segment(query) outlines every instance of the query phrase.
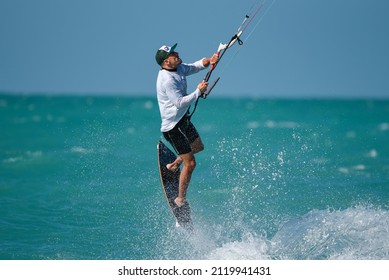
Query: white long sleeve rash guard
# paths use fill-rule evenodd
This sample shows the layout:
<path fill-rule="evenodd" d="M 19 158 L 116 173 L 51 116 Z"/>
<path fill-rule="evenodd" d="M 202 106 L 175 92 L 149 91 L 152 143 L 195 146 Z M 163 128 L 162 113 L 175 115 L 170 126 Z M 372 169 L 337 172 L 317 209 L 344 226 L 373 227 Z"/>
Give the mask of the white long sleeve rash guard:
<path fill-rule="evenodd" d="M 203 64 L 202 59 L 191 64 L 182 64 L 178 65 L 177 69 L 173 71 L 162 69 L 159 71 L 156 84 L 157 97 L 162 121 L 161 126 L 161 131 L 164 132 L 170 131 L 181 119 L 187 112 L 190 106 L 201 94 L 200 90 L 198 88 L 193 92 L 187 95 L 187 87 L 186 76 L 194 74 L 206 68 Z"/>

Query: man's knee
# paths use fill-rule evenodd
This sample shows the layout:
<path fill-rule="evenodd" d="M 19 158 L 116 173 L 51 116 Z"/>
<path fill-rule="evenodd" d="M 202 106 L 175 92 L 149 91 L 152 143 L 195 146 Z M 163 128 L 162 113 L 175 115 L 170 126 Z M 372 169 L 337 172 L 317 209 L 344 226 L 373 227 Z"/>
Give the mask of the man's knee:
<path fill-rule="evenodd" d="M 196 166 L 196 162 L 195 158 L 191 159 L 187 162 L 187 168 L 192 171 L 194 170 Z"/>
<path fill-rule="evenodd" d="M 194 155 L 193 157 L 193 152 L 186 154 L 182 154 L 181 157 L 183 160 L 184 164 L 184 168 L 185 168 L 190 172 L 194 170 L 196 166 L 196 161 Z"/>

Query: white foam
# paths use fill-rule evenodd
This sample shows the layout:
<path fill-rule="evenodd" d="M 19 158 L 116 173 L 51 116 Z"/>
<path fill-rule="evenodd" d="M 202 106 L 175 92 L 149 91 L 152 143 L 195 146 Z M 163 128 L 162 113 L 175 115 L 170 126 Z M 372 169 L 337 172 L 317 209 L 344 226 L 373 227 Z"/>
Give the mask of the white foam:
<path fill-rule="evenodd" d="M 162 243 L 164 258 L 174 258 L 197 259 L 230 260 L 289 259 L 295 260 L 322 259 L 346 259 L 350 260 L 389 259 L 389 211 L 365 206 L 357 206 L 342 210 L 313 210 L 305 215 L 290 220 L 282 225 L 273 238 L 269 239 L 246 227 L 242 221 L 238 221 L 228 224 L 217 224 L 210 225 L 200 220 L 201 227 L 195 226 L 195 234 L 187 235 L 185 231 L 172 230 Z"/>
<path fill-rule="evenodd" d="M 378 152 L 374 149 L 370 150 L 366 155 L 368 157 L 372 158 L 376 158 L 378 156 Z"/>
<path fill-rule="evenodd" d="M 270 120 L 269 120 L 265 122 L 265 126 L 269 128 L 273 128 L 277 125 L 276 124 L 274 121 Z"/>
<path fill-rule="evenodd" d="M 381 123 L 380 125 L 379 123 L 379 128 L 381 131 L 385 131 L 389 130 L 389 123 Z"/>
<path fill-rule="evenodd" d="M 93 153 L 94 150 L 93 149 L 89 149 L 78 146 L 75 146 L 71 148 L 71 152 L 76 153 L 84 154 L 88 154 Z"/>
<path fill-rule="evenodd" d="M 39 151 L 27 151 L 26 154 L 28 157 L 41 157 L 43 155 L 42 151 L 38 150 Z"/>
<path fill-rule="evenodd" d="M 272 120 L 267 120 L 264 125 L 269 128 L 286 128 L 291 129 L 296 128 L 300 126 L 299 124 L 293 121 L 281 121 L 277 122 Z"/>
<path fill-rule="evenodd" d="M 270 246 L 268 241 L 259 237 L 255 237 L 251 234 L 247 234 L 241 241 L 234 241 L 223 244 L 222 246 L 213 250 L 209 253 L 207 257 L 208 259 L 221 260 L 223 259 L 228 260 L 245 260 L 266 259 L 270 259 L 268 253 Z"/>
<path fill-rule="evenodd" d="M 256 121 L 251 121 L 247 123 L 246 127 L 249 129 L 256 129 L 260 126 L 258 122 Z"/>
<path fill-rule="evenodd" d="M 274 253 L 280 258 L 285 259 L 389 259 L 389 211 L 362 206 L 358 206 L 342 210 L 314 210 L 302 217 L 287 223 L 282 227 L 272 240 L 277 245 L 274 249 Z"/>
<path fill-rule="evenodd" d="M 24 160 L 23 159 L 23 157 L 19 156 L 17 157 L 11 157 L 3 160 L 3 163 L 14 163 L 20 161 Z"/>
<path fill-rule="evenodd" d="M 340 172 L 344 174 L 345 174 L 349 173 L 349 169 L 346 167 L 339 167 L 338 170 Z"/>
<path fill-rule="evenodd" d="M 359 171 L 364 171 L 366 168 L 366 166 L 362 164 L 358 164 L 358 165 L 353 166 L 353 169 Z"/>
<path fill-rule="evenodd" d="M 355 131 L 349 131 L 346 133 L 346 137 L 351 139 L 356 138 L 357 135 Z"/>
<path fill-rule="evenodd" d="M 149 110 L 153 108 L 153 102 L 151 101 L 146 101 L 144 104 L 144 108 Z"/>
<path fill-rule="evenodd" d="M 42 157 L 43 153 L 43 152 L 39 150 L 37 151 L 27 151 L 21 155 L 8 158 L 3 160 L 3 163 L 12 163 L 21 162 L 29 160 L 33 160 Z"/>

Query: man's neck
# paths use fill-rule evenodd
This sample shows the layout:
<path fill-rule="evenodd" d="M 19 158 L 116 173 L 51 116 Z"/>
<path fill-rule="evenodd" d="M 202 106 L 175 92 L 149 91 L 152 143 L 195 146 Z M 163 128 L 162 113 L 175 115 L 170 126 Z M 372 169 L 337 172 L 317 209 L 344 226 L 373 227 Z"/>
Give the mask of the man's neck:
<path fill-rule="evenodd" d="M 176 72 L 177 70 L 177 68 L 171 69 L 173 68 L 168 68 L 164 66 L 162 66 L 161 69 L 171 72 Z"/>

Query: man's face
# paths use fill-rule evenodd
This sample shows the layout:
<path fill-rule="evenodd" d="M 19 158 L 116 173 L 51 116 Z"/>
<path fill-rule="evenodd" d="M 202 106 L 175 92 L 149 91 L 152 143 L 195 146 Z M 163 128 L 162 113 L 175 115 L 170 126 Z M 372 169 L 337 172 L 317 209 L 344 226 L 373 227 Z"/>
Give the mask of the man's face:
<path fill-rule="evenodd" d="M 173 52 L 165 59 L 167 60 L 170 67 L 175 68 L 180 64 L 182 63 L 182 61 L 179 56 L 179 53 L 177 52 Z"/>

